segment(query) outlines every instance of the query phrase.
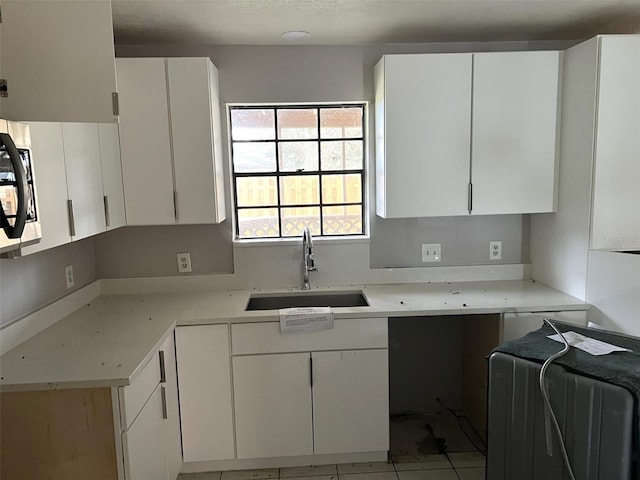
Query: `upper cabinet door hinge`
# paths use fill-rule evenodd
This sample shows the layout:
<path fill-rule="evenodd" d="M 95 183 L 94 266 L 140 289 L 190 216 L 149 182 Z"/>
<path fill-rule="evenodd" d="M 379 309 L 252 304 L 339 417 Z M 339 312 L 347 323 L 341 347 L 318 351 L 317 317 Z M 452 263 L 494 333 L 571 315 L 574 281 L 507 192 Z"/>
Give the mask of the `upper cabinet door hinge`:
<path fill-rule="evenodd" d="M 8 89 L 7 80 L 5 79 L 0 79 L 0 97 L 7 97 L 8 95 Z"/>
<path fill-rule="evenodd" d="M 119 102 L 118 93 L 113 91 L 112 96 L 112 103 L 113 115 L 118 117 L 119 113 Z"/>

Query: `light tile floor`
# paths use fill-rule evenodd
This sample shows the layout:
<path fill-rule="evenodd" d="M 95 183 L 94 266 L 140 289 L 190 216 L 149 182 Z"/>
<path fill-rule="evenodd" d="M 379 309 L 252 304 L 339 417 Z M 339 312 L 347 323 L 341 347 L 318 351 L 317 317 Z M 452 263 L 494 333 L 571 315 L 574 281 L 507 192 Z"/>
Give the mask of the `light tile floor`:
<path fill-rule="evenodd" d="M 448 454 L 418 455 L 405 458 L 399 458 L 386 462 L 296 467 L 238 471 L 197 473 L 198 474 L 181 474 L 177 480 L 250 480 L 273 479 L 300 480 L 483 480 L 485 476 L 485 456 L 478 452 L 457 452 Z"/>

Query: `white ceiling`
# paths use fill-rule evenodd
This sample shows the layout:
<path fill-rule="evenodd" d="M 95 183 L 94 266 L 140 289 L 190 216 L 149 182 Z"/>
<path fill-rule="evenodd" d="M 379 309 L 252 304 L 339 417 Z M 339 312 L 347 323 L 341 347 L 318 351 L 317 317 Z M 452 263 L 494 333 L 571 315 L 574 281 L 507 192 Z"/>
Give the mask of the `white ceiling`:
<path fill-rule="evenodd" d="M 116 44 L 265 45 L 297 43 L 331 45 L 439 42 L 550 40 L 584 39 L 599 33 L 640 33 L 640 0 L 340 0 L 112 0 Z M 281 39 L 281 33 L 290 30 L 305 30 L 313 34 L 309 40 L 291 42 Z"/>

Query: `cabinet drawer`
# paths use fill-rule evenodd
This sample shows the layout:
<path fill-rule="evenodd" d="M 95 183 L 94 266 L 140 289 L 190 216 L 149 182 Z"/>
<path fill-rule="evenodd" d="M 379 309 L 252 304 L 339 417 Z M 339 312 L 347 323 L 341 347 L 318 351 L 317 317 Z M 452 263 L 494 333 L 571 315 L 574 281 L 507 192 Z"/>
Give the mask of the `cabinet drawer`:
<path fill-rule="evenodd" d="M 130 385 L 123 387 L 119 387 L 120 418 L 121 422 L 121 428 L 126 431 L 131 425 L 147 400 L 151 395 L 160 381 L 161 377 L 160 363 L 157 351 L 138 374 Z"/>
<path fill-rule="evenodd" d="M 279 322 L 235 324 L 231 326 L 232 336 L 232 355 L 290 352 L 376 348 L 387 348 L 388 341 L 387 318 L 363 318 L 361 319 L 349 319 L 335 320 L 333 329 L 314 332 L 281 333 Z"/>

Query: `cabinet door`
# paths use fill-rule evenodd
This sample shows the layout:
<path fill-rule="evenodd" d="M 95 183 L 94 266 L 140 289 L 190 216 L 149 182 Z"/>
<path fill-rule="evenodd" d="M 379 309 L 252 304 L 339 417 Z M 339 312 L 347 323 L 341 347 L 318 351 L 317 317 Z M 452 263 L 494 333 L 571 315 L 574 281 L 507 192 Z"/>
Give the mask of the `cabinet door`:
<path fill-rule="evenodd" d="M 165 403 L 166 407 L 165 436 L 166 457 L 167 465 L 167 475 L 169 480 L 175 480 L 179 474 L 182 463 L 182 456 L 178 393 L 175 348 L 174 337 L 172 333 L 166 340 L 161 347 L 164 369 L 164 381 L 162 385 L 164 387 Z"/>
<path fill-rule="evenodd" d="M 306 455 L 313 453 L 313 439 L 310 376 L 310 353 L 233 357 L 233 370 L 237 451 L 237 458 L 252 458 Z"/>
<path fill-rule="evenodd" d="M 565 312 L 521 313 L 504 313 L 502 317 L 502 341 L 507 341 L 520 338 L 544 325 L 543 319 L 547 318 L 552 321 L 555 320 L 580 326 L 586 326 L 586 311 L 567 311 Z"/>
<path fill-rule="evenodd" d="M 220 188 L 222 184 L 219 109 L 217 71 L 208 58 L 167 58 L 167 65 L 170 105 L 171 128 L 176 191 L 176 221 L 181 224 L 220 223 L 224 218 L 224 193 Z"/>
<path fill-rule="evenodd" d="M 388 350 L 356 350 L 349 351 L 313 352 L 313 403 L 314 453 L 319 454 L 376 451 L 385 451 L 389 449 L 389 413 Z"/>
<path fill-rule="evenodd" d="M 173 180 L 165 64 L 165 60 L 161 58 L 117 58 L 117 69 L 120 116 L 120 138 L 127 225 L 166 225 L 175 223 L 174 201 L 173 197 L 174 187 Z"/>
<path fill-rule="evenodd" d="M 161 386 L 159 384 L 128 430 L 122 434 L 125 469 L 125 480 L 167 479 L 166 461 L 164 455 L 164 425 Z"/>
<path fill-rule="evenodd" d="M 599 90 L 597 100 L 597 126 L 596 130 L 591 249 L 636 250 L 640 248 L 640 64 L 640 35 L 623 35 L 619 36 L 603 36 L 600 40 Z"/>
<path fill-rule="evenodd" d="M 468 213 L 468 200 L 471 112 L 471 54 L 386 55 L 376 67 L 376 176 L 377 214 L 386 218 L 463 215 Z"/>
<path fill-rule="evenodd" d="M 231 385 L 231 376 L 228 325 L 205 325 L 203 326 L 188 326 L 176 328 L 176 344 L 177 366 L 182 433 L 183 457 L 185 462 L 234 459 L 233 415 Z"/>
<path fill-rule="evenodd" d="M 42 237 L 40 242 L 32 245 L 20 248 L 23 255 L 34 253 L 71 242 L 67 204 L 67 182 L 65 170 L 65 163 L 61 124 L 57 122 L 33 122 L 29 124 L 33 158 L 33 167 L 35 176 L 38 212 L 41 227 Z"/>
<path fill-rule="evenodd" d="M 37 121 L 115 122 L 116 118 L 113 114 L 112 93 L 116 91 L 111 3 L 107 1 L 8 1 L 2 3 L 2 26 L 0 44 L 1 56 L 0 77 L 7 79 L 9 95 L 5 98 L 0 98 L 0 116 L 7 119 Z"/>
<path fill-rule="evenodd" d="M 125 225 L 125 210 L 120 151 L 118 128 L 118 124 L 103 124 L 98 125 L 103 186 L 106 227 L 109 230 L 121 227 Z"/>
<path fill-rule="evenodd" d="M 69 198 L 72 202 L 73 217 L 72 222 L 75 232 L 72 232 L 72 239 L 77 240 L 91 236 L 105 231 L 106 227 L 105 221 L 99 141 L 97 124 L 77 123 L 62 123 L 62 130 L 68 191 Z"/>
<path fill-rule="evenodd" d="M 554 51 L 538 52 L 507 52 L 474 54 L 473 83 L 473 131 L 471 160 L 472 200 L 472 214 L 512 214 L 555 211 L 556 207 L 556 144 L 559 94 L 560 52 Z"/>

